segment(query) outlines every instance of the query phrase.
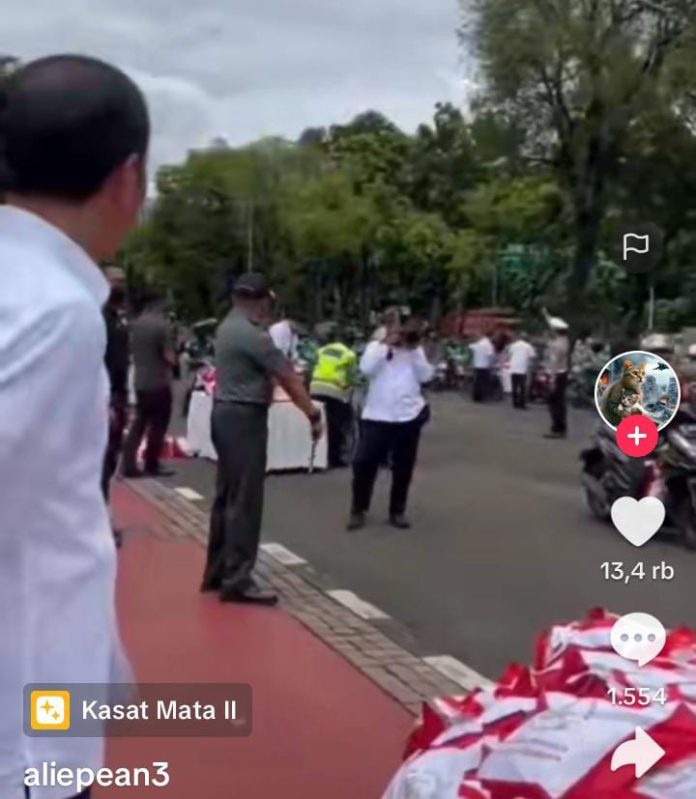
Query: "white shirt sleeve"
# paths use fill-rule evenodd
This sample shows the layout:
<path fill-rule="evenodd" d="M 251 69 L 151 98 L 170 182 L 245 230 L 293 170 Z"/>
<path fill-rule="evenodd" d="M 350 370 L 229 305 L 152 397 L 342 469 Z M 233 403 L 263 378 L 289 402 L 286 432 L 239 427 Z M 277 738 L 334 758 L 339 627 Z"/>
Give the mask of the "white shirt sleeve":
<path fill-rule="evenodd" d="M 375 376 L 386 363 L 390 347 L 385 344 L 375 341 L 368 343 L 360 362 L 360 370 L 366 377 L 371 378 Z"/>
<path fill-rule="evenodd" d="M 269 329 L 269 333 L 276 347 L 282 351 L 285 356 L 290 358 L 294 357 L 294 335 L 289 323 L 283 320 L 272 325 Z"/>
<path fill-rule="evenodd" d="M 422 384 L 430 382 L 434 376 L 434 368 L 427 359 L 424 351 L 421 346 L 411 352 L 411 362 L 418 382 Z"/>

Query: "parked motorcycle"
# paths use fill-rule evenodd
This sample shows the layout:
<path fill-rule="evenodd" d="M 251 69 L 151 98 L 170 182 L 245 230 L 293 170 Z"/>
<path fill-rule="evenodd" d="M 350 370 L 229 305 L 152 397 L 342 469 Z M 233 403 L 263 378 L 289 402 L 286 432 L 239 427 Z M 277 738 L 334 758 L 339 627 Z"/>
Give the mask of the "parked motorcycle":
<path fill-rule="evenodd" d="M 434 370 L 434 375 L 431 385 L 432 390 L 436 391 L 453 390 L 464 390 L 467 380 L 467 372 L 466 363 L 463 355 L 457 352 L 449 354 L 443 359 L 438 361 L 435 365 Z"/>
<path fill-rule="evenodd" d="M 438 392 L 443 391 L 449 388 L 449 365 L 447 361 L 443 360 L 437 363 L 434 368 L 434 375 L 431 384 L 431 389 Z"/>
<path fill-rule="evenodd" d="M 696 414 L 687 410 L 680 410 L 669 426 L 662 431 L 655 451 L 648 458 L 632 458 L 622 453 L 616 444 L 614 431 L 602 424 L 591 445 L 580 454 L 583 461 L 582 482 L 586 504 L 598 519 L 609 520 L 614 500 L 627 496 L 638 499 L 648 496 L 655 496 L 662 500 L 667 512 L 663 531 L 678 535 L 689 549 L 696 549 Z"/>
<path fill-rule="evenodd" d="M 594 396 L 595 384 L 597 377 L 597 371 L 593 367 L 585 368 L 574 367 L 571 371 L 568 386 L 568 400 L 571 406 L 577 408 L 591 408 L 594 404 Z"/>
<path fill-rule="evenodd" d="M 530 402 L 548 402 L 552 386 L 552 379 L 549 372 L 541 368 L 535 368 L 531 374 L 529 384 L 528 398 Z"/>

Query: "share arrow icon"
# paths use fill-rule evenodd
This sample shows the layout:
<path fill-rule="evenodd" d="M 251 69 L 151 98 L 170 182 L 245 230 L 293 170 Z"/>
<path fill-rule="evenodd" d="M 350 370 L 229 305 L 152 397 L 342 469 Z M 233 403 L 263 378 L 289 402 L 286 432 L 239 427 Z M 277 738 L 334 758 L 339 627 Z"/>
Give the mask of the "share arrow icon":
<path fill-rule="evenodd" d="M 614 772 L 625 766 L 634 766 L 636 779 L 640 778 L 653 768 L 667 753 L 658 745 L 650 735 L 641 728 L 636 728 L 634 739 L 624 743 L 617 748 L 613 755 L 611 763 L 611 771 Z"/>

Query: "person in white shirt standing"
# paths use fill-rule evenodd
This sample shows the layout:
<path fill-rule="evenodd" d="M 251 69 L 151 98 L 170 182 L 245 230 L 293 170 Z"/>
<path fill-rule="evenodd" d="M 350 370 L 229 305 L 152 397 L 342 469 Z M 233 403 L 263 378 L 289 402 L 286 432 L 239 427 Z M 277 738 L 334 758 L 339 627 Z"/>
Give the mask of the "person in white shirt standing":
<path fill-rule="evenodd" d="M 473 365 L 474 371 L 472 397 L 475 402 L 482 402 L 487 399 L 490 393 L 492 382 L 492 368 L 494 364 L 496 354 L 495 349 L 488 335 L 484 333 L 475 343 L 471 345 L 471 349 L 473 356 Z"/>
<path fill-rule="evenodd" d="M 268 331 L 276 347 L 291 361 L 295 361 L 297 357 L 297 350 L 299 339 L 295 330 L 291 319 L 284 318 L 270 326 Z"/>
<path fill-rule="evenodd" d="M 518 409 L 526 409 L 528 379 L 534 361 L 536 357 L 536 350 L 529 342 L 527 336 L 524 332 L 519 332 L 516 339 L 510 345 L 508 351 L 509 355 L 512 390 L 512 405 Z"/>
<path fill-rule="evenodd" d="M 110 259 L 138 218 L 146 190 L 145 162 L 149 137 L 149 115 L 141 92 L 124 73 L 98 60 L 75 56 L 56 56 L 29 63 L 15 73 L 4 86 L 0 119 L 0 169 L 6 205 L 0 207 L 0 467 L 0 763 L 1 799 L 63 799 L 77 795 L 76 769 L 101 769 L 104 742 L 99 738 L 25 736 L 24 685 L 108 684 L 133 682 L 120 644 L 115 610 L 116 551 L 100 482 L 108 429 L 109 389 L 104 363 L 106 334 L 102 311 L 110 286 L 95 263 Z M 60 785 L 28 787 L 27 771 L 53 762 L 63 775 Z"/>
<path fill-rule="evenodd" d="M 422 385 L 433 379 L 434 369 L 427 360 L 420 342 L 419 323 L 412 317 L 403 327 L 392 325 L 382 341 L 370 341 L 361 359 L 360 369 L 370 382 L 362 414 L 359 443 L 353 466 L 352 505 L 347 530 L 357 530 L 364 526 L 380 464 L 390 457 L 392 477 L 389 517 L 391 526 L 404 529 L 411 526 L 405 514 L 409 489 L 415 466 L 422 427 L 427 421 L 429 411 L 422 390 Z"/>

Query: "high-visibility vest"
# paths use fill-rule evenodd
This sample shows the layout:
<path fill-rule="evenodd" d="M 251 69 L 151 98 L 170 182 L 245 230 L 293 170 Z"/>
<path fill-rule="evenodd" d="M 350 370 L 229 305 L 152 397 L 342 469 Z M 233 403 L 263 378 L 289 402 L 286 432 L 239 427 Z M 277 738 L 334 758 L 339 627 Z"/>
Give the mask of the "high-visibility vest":
<path fill-rule="evenodd" d="M 350 348 L 340 343 L 332 343 L 319 349 L 317 355 L 317 362 L 312 375 L 310 390 L 312 394 L 335 396 L 345 398 L 349 392 L 353 381 L 354 372 L 357 361 L 357 356 Z"/>

